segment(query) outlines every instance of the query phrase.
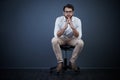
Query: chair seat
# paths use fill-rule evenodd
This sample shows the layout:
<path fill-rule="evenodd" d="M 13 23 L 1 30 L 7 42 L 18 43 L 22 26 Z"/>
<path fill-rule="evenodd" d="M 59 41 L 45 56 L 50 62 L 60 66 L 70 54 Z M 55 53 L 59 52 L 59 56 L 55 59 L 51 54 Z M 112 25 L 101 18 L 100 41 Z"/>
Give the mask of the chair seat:
<path fill-rule="evenodd" d="M 66 50 L 73 48 L 75 48 L 75 46 L 65 45 L 60 45 L 60 48 Z"/>

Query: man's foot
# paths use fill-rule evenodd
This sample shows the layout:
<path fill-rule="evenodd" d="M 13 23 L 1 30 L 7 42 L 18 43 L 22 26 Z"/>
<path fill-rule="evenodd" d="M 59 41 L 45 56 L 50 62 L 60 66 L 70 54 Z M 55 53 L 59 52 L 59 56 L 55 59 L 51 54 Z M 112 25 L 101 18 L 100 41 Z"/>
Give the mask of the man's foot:
<path fill-rule="evenodd" d="M 75 63 L 73 63 L 69 62 L 69 66 L 72 70 L 76 72 L 80 70 L 79 69 Z"/>
<path fill-rule="evenodd" d="M 58 63 L 56 70 L 58 73 L 62 71 L 63 66 L 63 62 L 59 62 L 61 63 Z"/>

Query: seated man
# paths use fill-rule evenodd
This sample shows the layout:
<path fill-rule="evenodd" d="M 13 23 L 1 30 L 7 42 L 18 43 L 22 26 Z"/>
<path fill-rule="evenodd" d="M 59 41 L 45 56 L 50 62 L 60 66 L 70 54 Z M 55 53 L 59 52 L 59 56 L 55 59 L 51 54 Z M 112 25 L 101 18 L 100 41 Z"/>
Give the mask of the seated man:
<path fill-rule="evenodd" d="M 63 12 L 64 16 L 61 16 L 57 18 L 56 19 L 54 31 L 54 37 L 52 39 L 52 44 L 53 50 L 56 56 L 58 64 L 56 69 L 58 73 L 59 72 L 62 70 L 63 64 L 62 52 L 60 48 L 60 45 L 67 45 L 65 44 L 75 46 L 74 50 L 73 51 L 72 55 L 69 61 L 69 65 L 74 71 L 77 70 L 77 66 L 76 66 L 75 62 L 79 54 L 83 47 L 84 43 L 82 39 L 81 40 L 82 35 L 81 24 L 81 20 L 78 18 L 74 16 L 73 17 L 74 11 L 74 7 L 70 4 L 68 4 L 63 7 Z"/>

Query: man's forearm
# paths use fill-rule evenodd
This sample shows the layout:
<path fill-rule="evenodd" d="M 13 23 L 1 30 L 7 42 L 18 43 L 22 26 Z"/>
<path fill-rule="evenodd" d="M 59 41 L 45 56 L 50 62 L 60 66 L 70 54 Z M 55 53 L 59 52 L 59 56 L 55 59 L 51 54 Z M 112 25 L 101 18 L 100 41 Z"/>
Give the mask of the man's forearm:
<path fill-rule="evenodd" d="M 77 37 L 79 36 L 79 32 L 75 29 L 72 29 L 73 31 L 74 36 Z"/>
<path fill-rule="evenodd" d="M 57 36 L 60 37 L 62 34 L 63 36 L 63 34 L 67 27 L 67 23 L 66 23 L 63 29 L 62 29 L 57 32 Z"/>
<path fill-rule="evenodd" d="M 79 32 L 75 29 L 72 23 L 70 23 L 70 25 L 73 31 L 74 36 L 77 37 L 79 36 Z"/>

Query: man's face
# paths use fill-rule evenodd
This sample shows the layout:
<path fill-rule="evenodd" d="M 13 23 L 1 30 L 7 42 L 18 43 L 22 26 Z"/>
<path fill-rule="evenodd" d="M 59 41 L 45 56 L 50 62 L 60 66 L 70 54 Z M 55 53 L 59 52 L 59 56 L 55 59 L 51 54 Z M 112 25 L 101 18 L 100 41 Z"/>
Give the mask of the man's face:
<path fill-rule="evenodd" d="M 67 17 L 71 18 L 73 15 L 73 10 L 70 8 L 68 8 L 66 7 L 63 13 L 66 18 L 69 18 Z"/>

